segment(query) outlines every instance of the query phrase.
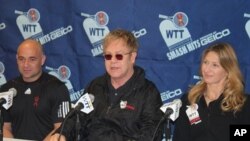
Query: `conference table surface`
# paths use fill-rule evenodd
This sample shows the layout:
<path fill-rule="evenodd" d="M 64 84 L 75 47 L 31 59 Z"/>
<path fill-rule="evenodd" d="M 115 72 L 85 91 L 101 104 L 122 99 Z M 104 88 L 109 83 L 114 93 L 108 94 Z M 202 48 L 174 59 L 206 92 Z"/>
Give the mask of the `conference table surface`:
<path fill-rule="evenodd" d="M 33 141 L 31 140 L 20 139 L 12 138 L 5 138 L 4 136 L 3 141 Z"/>

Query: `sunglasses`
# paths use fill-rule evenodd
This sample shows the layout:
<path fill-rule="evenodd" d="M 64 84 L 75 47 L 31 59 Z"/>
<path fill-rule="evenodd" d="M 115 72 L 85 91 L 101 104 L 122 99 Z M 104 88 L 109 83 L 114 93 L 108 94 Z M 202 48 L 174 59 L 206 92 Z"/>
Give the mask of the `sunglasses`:
<path fill-rule="evenodd" d="M 116 54 L 114 55 L 115 57 L 117 60 L 122 60 L 124 55 L 127 55 L 133 53 L 131 52 L 123 54 Z M 111 60 L 113 56 L 113 55 L 109 54 L 104 54 L 105 61 L 106 60 Z"/>

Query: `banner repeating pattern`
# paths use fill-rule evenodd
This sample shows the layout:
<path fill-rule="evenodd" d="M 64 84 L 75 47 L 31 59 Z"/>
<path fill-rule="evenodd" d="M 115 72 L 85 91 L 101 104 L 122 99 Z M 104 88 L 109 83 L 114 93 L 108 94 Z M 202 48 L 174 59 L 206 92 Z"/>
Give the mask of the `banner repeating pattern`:
<path fill-rule="evenodd" d="M 250 5 L 250 1 L 246 0 L 230 0 L 230 2 L 225 0 L 218 1 L 214 0 L 207 1 L 203 0 L 198 1 L 192 0 L 187 1 L 173 0 L 125 0 L 121 1 L 113 0 L 100 1 L 96 0 L 55 0 L 51 1 L 47 0 L 10 0 L 8 1 L 0 0 L 0 87 L 8 80 L 17 76 L 18 74 L 15 57 L 18 44 L 25 39 L 30 38 L 36 39 L 42 43 L 47 57 L 44 70 L 57 77 L 64 82 L 69 90 L 72 102 L 75 102 L 81 95 L 86 85 L 94 78 L 105 72 L 104 65 L 102 46 L 103 38 L 112 30 L 118 28 L 123 28 L 132 31 L 138 40 L 140 45 L 138 57 L 136 63 L 145 69 L 147 77 L 155 83 L 161 93 L 162 101 L 165 103 L 179 97 L 186 92 L 190 86 L 195 84 L 201 79 L 199 75 L 199 68 L 201 52 L 208 46 L 216 42 L 228 42 L 233 45 L 237 54 L 245 80 L 246 92 L 250 93 Z"/>

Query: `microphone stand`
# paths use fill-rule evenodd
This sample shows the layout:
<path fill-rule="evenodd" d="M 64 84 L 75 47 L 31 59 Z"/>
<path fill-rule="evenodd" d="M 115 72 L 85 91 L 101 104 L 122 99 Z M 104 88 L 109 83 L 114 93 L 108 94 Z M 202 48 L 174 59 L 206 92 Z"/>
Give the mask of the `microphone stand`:
<path fill-rule="evenodd" d="M 152 138 L 151 141 L 154 141 L 159 128 L 164 122 L 164 121 L 168 120 L 167 121 L 165 128 L 165 135 L 166 141 L 170 140 L 171 139 L 171 135 L 170 122 L 170 118 L 169 118 L 172 113 L 173 113 L 173 109 L 169 108 L 167 108 L 165 112 L 163 117 L 162 117 L 158 123 L 158 124 L 155 130 Z"/>
<path fill-rule="evenodd" d="M 75 127 L 76 131 L 76 141 L 80 141 L 81 137 L 80 134 L 81 122 L 80 124 L 79 114 L 80 113 L 76 112 L 76 123 Z"/>
<path fill-rule="evenodd" d="M 167 108 L 164 115 L 164 118 L 166 122 L 165 125 L 165 135 L 166 141 L 170 141 L 171 139 L 171 129 L 170 120 L 170 116 L 173 112 L 173 109 L 171 108 Z"/>
<path fill-rule="evenodd" d="M 171 130 L 170 119 L 168 118 L 166 119 L 165 130 L 165 135 L 166 141 L 170 141 L 171 137 Z"/>

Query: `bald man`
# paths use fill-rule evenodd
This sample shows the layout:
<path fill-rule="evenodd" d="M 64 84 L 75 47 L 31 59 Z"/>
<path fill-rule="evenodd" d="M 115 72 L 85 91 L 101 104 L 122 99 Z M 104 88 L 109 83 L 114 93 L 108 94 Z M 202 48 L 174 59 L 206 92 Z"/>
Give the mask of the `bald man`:
<path fill-rule="evenodd" d="M 49 140 L 50 136 L 60 125 L 70 108 L 70 99 L 68 90 L 64 83 L 55 77 L 44 72 L 43 73 L 42 67 L 45 62 L 46 57 L 43 51 L 43 48 L 40 43 L 35 40 L 27 39 L 20 44 L 17 50 L 16 58 L 19 72 L 20 72 L 20 76 L 12 80 L 9 80 L 6 84 L 1 87 L 0 92 L 7 91 L 11 88 L 15 88 L 17 91 L 17 96 L 13 100 L 13 105 L 7 110 L 3 109 L 4 120 L 3 131 L 3 136 L 9 138 L 17 138 L 22 139 L 35 140 L 39 141 L 44 140 L 44 141 Z"/>

